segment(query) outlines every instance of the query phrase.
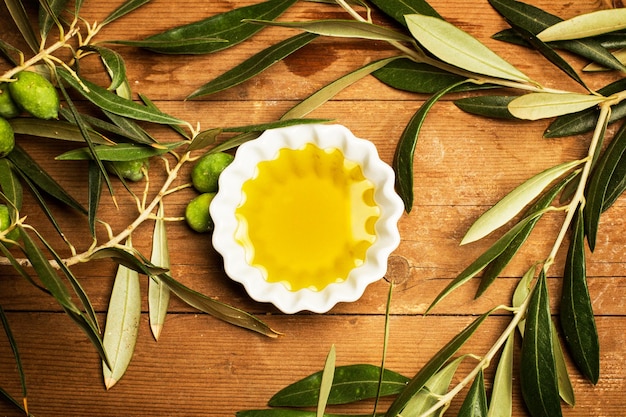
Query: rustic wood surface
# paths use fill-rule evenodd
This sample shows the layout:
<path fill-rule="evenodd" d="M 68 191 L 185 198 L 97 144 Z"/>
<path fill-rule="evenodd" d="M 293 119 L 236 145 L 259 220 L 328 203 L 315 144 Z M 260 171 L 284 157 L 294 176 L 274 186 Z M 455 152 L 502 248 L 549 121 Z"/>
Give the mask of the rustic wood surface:
<path fill-rule="evenodd" d="M 243 290 L 224 275 L 219 257 L 211 248 L 209 235 L 195 235 L 182 223 L 168 224 L 173 275 L 186 285 L 255 314 L 284 334 L 275 340 L 230 326 L 192 309 L 173 296 L 161 339 L 156 343 L 149 331 L 146 298 L 136 353 L 124 378 L 108 392 L 103 385 L 99 358 L 91 344 L 51 298 L 42 294 L 7 267 L 0 267 L 0 303 L 6 311 L 19 347 L 27 379 L 29 409 L 35 416 L 231 416 L 240 409 L 264 408 L 271 395 L 282 387 L 321 368 L 331 344 L 336 345 L 338 365 L 381 362 L 385 305 L 389 279 L 398 282 L 392 301 L 387 367 L 411 377 L 432 355 L 476 316 L 498 304 L 508 304 L 517 280 L 531 264 L 547 256 L 561 220 L 558 216 L 543 219 L 519 255 L 483 297 L 473 300 L 476 283 L 469 283 L 442 302 L 429 316 L 422 314 L 439 291 L 487 247 L 492 238 L 460 248 L 460 239 L 476 217 L 519 183 L 548 166 L 584 155 L 589 136 L 548 140 L 540 138 L 546 122 L 526 123 L 491 121 L 464 114 L 448 100 L 438 104 L 427 120 L 416 152 L 415 179 L 416 205 L 400 220 L 401 244 L 393 254 L 387 279 L 371 285 L 357 303 L 341 304 L 325 315 L 307 314 L 283 315 L 271 306 L 252 302 Z M 271 27 L 241 46 L 210 56 L 163 56 L 124 47 L 118 49 L 127 60 L 128 76 L 135 93 L 146 94 L 167 112 L 206 128 L 269 122 L 329 81 L 370 61 L 394 53 L 384 42 L 320 39 L 262 75 L 234 89 L 198 101 L 183 101 L 189 92 L 291 31 Z M 577 399 L 576 407 L 563 406 L 565 416 L 617 416 L 625 414 L 626 298 L 625 201 L 622 197 L 603 217 L 597 250 L 588 257 L 589 284 L 601 342 L 601 379 L 595 386 L 586 381 L 570 366 Z M 383 159 L 390 162 L 403 127 L 426 97 L 397 92 L 369 77 L 354 85 L 310 116 L 333 119 L 376 144 Z M 506 26 L 486 1 L 432 0 L 431 4 L 448 20 L 474 35 L 530 75 L 550 87 L 577 88 L 532 52 L 490 40 L 490 36 Z M 250 1 L 156 0 L 106 28 L 98 39 L 140 39 L 168 28 L 254 2 Z M 33 138 L 20 138 L 20 142 L 80 200 L 85 202 L 84 179 L 74 174 L 78 165 L 51 159 L 71 146 Z M 116 266 L 103 261 L 74 267 L 103 322 Z M 491 317 L 463 351 L 485 353 L 509 320 L 504 313 Z M 532 0 L 534 4 L 565 18 L 603 7 L 602 1 Z M 0 336 L 0 386 L 19 398 L 19 379 L 7 340 Z M 120 191 L 117 210 L 105 197 L 100 215 L 119 230 L 136 214 L 134 202 Z M 317 3 L 300 2 L 283 17 L 288 20 L 343 16 L 337 10 Z M 80 249 L 90 244 L 85 222 L 70 215 L 63 219 L 64 230 Z M 87 1 L 83 11 L 88 22 L 101 21 L 121 0 Z M 18 37 L 3 3 L 0 7 L 0 35 L 17 41 Z M 171 215 L 181 215 L 192 191 L 178 193 L 166 202 Z M 149 254 L 151 224 L 139 229 L 133 240 L 139 249 Z M 553 300 L 558 299 L 562 253 L 548 279 Z M 37 209 L 28 210 L 29 222 L 51 232 L 51 228 Z M 518 387 L 514 390 L 515 416 L 526 416 Z M 590 79 L 591 86 L 600 87 L 615 75 L 607 74 Z M 0 415 L 17 416 L 21 413 L 0 401 Z M 159 183 L 159 161 L 153 164 L 153 184 Z M 356 408 L 338 410 L 369 412 L 371 402 Z M 452 403 L 449 415 L 459 408 L 459 398 Z M 171 133 L 162 130 L 158 136 L 166 141 Z M 25 207 L 37 206 L 27 194 Z M 100 70 L 86 65 L 87 74 Z"/>

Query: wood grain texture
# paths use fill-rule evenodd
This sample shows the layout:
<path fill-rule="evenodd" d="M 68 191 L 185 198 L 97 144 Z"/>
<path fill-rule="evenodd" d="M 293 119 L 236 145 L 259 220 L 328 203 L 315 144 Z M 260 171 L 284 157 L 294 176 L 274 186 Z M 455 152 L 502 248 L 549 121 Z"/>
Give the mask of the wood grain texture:
<path fill-rule="evenodd" d="M 64 315 L 54 300 L 31 286 L 7 267 L 0 267 L 0 302 L 7 314 L 21 352 L 27 379 L 30 411 L 37 416 L 230 416 L 240 409 L 263 408 L 273 393 L 291 382 L 321 369 L 330 345 L 336 344 L 338 364 L 380 363 L 388 281 L 382 280 L 370 286 L 358 302 L 339 305 L 325 315 L 306 314 L 283 315 L 271 306 L 251 301 L 242 288 L 225 277 L 219 257 L 210 246 L 210 236 L 192 234 L 181 221 L 167 224 L 174 276 L 189 287 L 256 314 L 284 335 L 275 341 L 232 327 L 192 309 L 173 297 L 161 339 L 155 342 L 149 332 L 146 298 L 136 353 L 125 377 L 108 392 L 104 388 L 98 355 L 82 332 Z M 448 98 L 437 105 L 427 119 L 415 154 L 415 207 L 399 221 L 402 242 L 391 258 L 387 279 L 398 282 L 393 295 L 388 367 L 411 377 L 442 346 L 477 316 L 498 304 L 508 304 L 518 279 L 532 263 L 546 258 L 562 218 L 553 214 L 542 220 L 518 256 L 483 297 L 473 300 L 477 282 L 470 282 L 442 302 L 429 317 L 422 314 L 437 294 L 499 236 L 499 231 L 480 242 L 460 248 L 459 243 L 468 227 L 483 211 L 531 175 L 563 161 L 584 156 L 589 136 L 548 140 L 540 138 L 546 122 L 525 123 L 488 120 L 463 113 Z M 165 111 L 204 128 L 233 126 L 274 121 L 299 101 L 337 77 L 394 51 L 381 42 L 320 39 L 259 76 L 233 89 L 198 100 L 183 101 L 193 90 L 271 43 L 296 33 L 287 29 L 267 28 L 251 41 L 211 56 L 163 56 L 121 46 L 133 90 L 151 98 Z M 625 233 L 626 201 L 622 197 L 603 217 L 596 251 L 588 254 L 589 285 L 600 336 L 601 374 L 599 385 L 591 386 L 571 367 L 578 405 L 564 408 L 565 417 L 624 415 L 626 336 L 626 237 Z M 375 143 L 383 160 L 391 162 L 398 138 L 407 122 L 426 97 L 394 91 L 369 77 L 343 91 L 337 98 L 312 113 L 311 117 L 330 118 Z M 490 36 L 506 26 L 486 1 L 432 0 L 431 4 L 451 22 L 475 36 L 532 77 L 550 87 L 576 89 L 572 81 L 543 64 L 535 53 L 491 40 Z M 140 39 L 168 28 L 248 4 L 253 0 L 205 1 L 156 0 L 103 30 L 99 39 Z M 20 143 L 83 203 L 87 200 L 84 188 L 87 179 L 75 174 L 81 163 L 59 162 L 52 158 L 73 146 L 34 138 L 20 138 Z M 93 302 L 103 325 L 115 268 L 110 262 L 102 261 L 73 267 Z M 134 204 L 117 183 L 119 208 L 105 197 L 100 214 L 116 230 L 122 230 L 137 214 Z M 507 313 L 499 313 L 488 320 L 463 351 L 483 354 L 509 321 Z M 19 380 L 6 339 L 0 336 L 0 386 L 19 398 Z M 602 1 L 559 2 L 535 0 L 529 2 L 565 18 L 602 7 Z M 342 17 L 333 7 L 311 2 L 299 2 L 281 19 L 290 20 Z M 84 219 L 67 212 L 60 224 L 80 252 L 91 244 Z M 86 1 L 84 16 L 89 22 L 101 21 L 121 0 Z M 165 199 L 168 216 L 181 216 L 193 192 L 187 190 Z M 3 2 L 0 6 L 0 38 L 21 44 Z M 560 293 L 561 253 L 550 273 L 549 290 L 555 307 Z M 151 224 L 144 225 L 134 235 L 135 247 L 149 254 Z M 43 215 L 34 208 L 27 219 L 48 236 L 54 233 Z M 82 68 L 86 75 L 101 82 L 99 63 L 88 57 Z M 151 170 L 151 193 L 165 176 L 158 159 Z M 588 78 L 592 87 L 599 87 L 616 77 L 612 73 Z M 514 391 L 515 417 L 526 416 L 519 391 Z M 338 412 L 371 412 L 371 402 L 352 408 L 337 408 Z M 7 403 L 0 402 L 0 416 L 20 416 Z M 175 137 L 164 128 L 154 133 L 165 142 Z M 461 403 L 459 397 L 446 415 L 454 415 Z M 32 196 L 25 195 L 25 207 L 36 207 Z M 471 369 L 469 361 L 461 366 L 461 372 Z M 147 295 L 147 280 L 142 279 L 142 288 Z M 180 181 L 189 181 L 185 170 Z"/>

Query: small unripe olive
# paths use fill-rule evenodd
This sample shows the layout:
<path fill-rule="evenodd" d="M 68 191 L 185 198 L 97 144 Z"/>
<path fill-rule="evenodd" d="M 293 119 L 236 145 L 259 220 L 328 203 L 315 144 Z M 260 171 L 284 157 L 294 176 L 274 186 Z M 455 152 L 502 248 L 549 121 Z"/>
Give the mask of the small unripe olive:
<path fill-rule="evenodd" d="M 9 208 L 5 204 L 0 204 L 0 232 L 4 232 L 6 230 L 10 227 L 11 223 Z M 5 237 L 11 240 L 17 240 L 19 235 L 19 231 L 17 229 L 13 229 L 12 231 L 8 233 Z"/>
<path fill-rule="evenodd" d="M 195 231 L 201 233 L 209 232 L 213 230 L 214 225 L 210 215 L 209 208 L 210 204 L 216 193 L 203 193 L 191 200 L 188 204 L 185 211 L 185 219 L 190 228 Z"/>
<path fill-rule="evenodd" d="M 4 82 L 5 83 L 0 83 L 0 117 L 9 118 L 16 117 L 21 112 L 13 100 L 8 89 L 8 83 Z"/>
<path fill-rule="evenodd" d="M 212 192 L 216 192 L 218 188 L 218 178 L 222 171 L 233 161 L 234 157 L 230 154 L 221 152 L 207 154 L 199 159 L 192 169 L 191 175 L 194 188 L 201 193 Z"/>
<path fill-rule="evenodd" d="M 4 157 L 13 150 L 15 143 L 14 132 L 12 127 L 8 121 L 0 116 L 0 157 Z"/>
<path fill-rule="evenodd" d="M 58 118 L 59 102 L 59 97 L 55 88 L 48 79 L 37 73 L 30 71 L 22 71 L 15 75 L 16 81 L 10 82 L 8 88 L 14 102 L 21 108 L 37 118 L 46 119 Z"/>
<path fill-rule="evenodd" d="M 143 168 L 149 168 L 149 161 L 146 157 L 142 159 L 140 159 L 129 161 L 116 161 L 108 162 L 106 166 L 109 171 L 114 174 L 118 175 L 123 178 L 135 182 L 140 181 L 144 176 Z"/>

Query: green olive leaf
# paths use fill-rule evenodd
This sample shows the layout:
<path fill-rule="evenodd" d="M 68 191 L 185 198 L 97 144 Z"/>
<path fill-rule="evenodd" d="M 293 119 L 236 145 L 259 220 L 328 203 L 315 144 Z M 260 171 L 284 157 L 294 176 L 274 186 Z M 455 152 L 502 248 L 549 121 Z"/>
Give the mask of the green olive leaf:
<path fill-rule="evenodd" d="M 22 0 L 5 0 L 4 2 L 14 22 L 22 36 L 32 51 L 37 52 L 39 49 L 39 42 L 27 13 L 21 1 Z"/>
<path fill-rule="evenodd" d="M 485 387 L 483 370 L 481 369 L 473 382 L 457 415 L 459 417 L 486 417 L 488 409 L 487 406 L 487 399 Z"/>
<path fill-rule="evenodd" d="M 537 35 L 541 40 L 545 42 L 561 40 L 577 39 L 595 36 L 624 29 L 626 29 L 626 9 L 620 8 L 597 11 L 576 16 L 572 18 L 551 26 Z"/>
<path fill-rule="evenodd" d="M 147 144 L 152 146 L 159 147 L 157 140 L 138 124 L 132 120 L 122 116 L 117 115 L 103 109 L 103 112 L 109 119 L 114 124 L 126 133 L 126 137 L 130 138 L 133 142 L 141 144 Z"/>
<path fill-rule="evenodd" d="M 549 301 L 545 274 L 543 269 L 532 292 L 527 314 L 521 353 L 521 363 L 520 380 L 523 398 L 525 403 L 533 417 L 558 417 L 562 416 L 559 393 L 555 358 L 553 348 L 553 335 Z"/>
<path fill-rule="evenodd" d="M 121 97 L 87 80 L 81 78 L 80 81 L 72 74 L 60 66 L 57 70 L 60 76 L 77 91 L 94 104 L 105 110 L 118 115 L 134 119 L 163 124 L 184 124 L 183 121 L 153 108 L 145 106 L 130 100 Z"/>
<path fill-rule="evenodd" d="M 280 408 L 276 409 L 246 410 L 239 411 L 236 413 L 236 417 L 316 417 L 316 412 L 314 411 L 291 409 L 283 409 Z M 345 414 L 325 413 L 324 417 L 382 417 L 382 414 L 376 414 L 373 416 L 372 413 L 366 414 Z"/>
<path fill-rule="evenodd" d="M 111 49 L 96 45 L 87 45 L 80 48 L 84 50 L 97 53 L 100 57 L 102 62 L 111 78 L 111 83 L 108 89 L 111 90 L 115 90 L 121 86 L 126 80 L 126 67 L 123 59 L 121 55 L 115 51 Z"/>
<path fill-rule="evenodd" d="M 218 92 L 232 87 L 250 79 L 309 43 L 317 38 L 317 34 L 303 33 L 277 43 L 252 56 L 240 64 L 222 74 L 208 83 L 202 86 L 190 94 L 186 99 L 191 99 L 204 96 Z"/>
<path fill-rule="evenodd" d="M 401 414 L 407 416 L 423 416 L 434 417 L 442 415 L 435 412 L 426 414 L 438 401 L 441 396 L 445 395 L 460 364 L 465 358 L 465 356 L 461 356 L 448 364 L 432 376 L 426 383 L 423 388 L 410 399 L 403 409 Z"/>
<path fill-rule="evenodd" d="M 405 407 L 414 395 L 418 393 L 423 388 L 433 375 L 435 375 L 448 361 L 465 343 L 491 313 L 491 311 L 480 316 L 454 337 L 433 356 L 409 382 L 392 403 L 385 414 L 386 417 L 396 417 Z"/>
<path fill-rule="evenodd" d="M 509 111 L 517 118 L 529 120 L 536 120 L 558 116 L 578 112 L 596 106 L 607 99 L 604 97 L 595 95 L 574 93 L 530 93 L 521 96 L 512 101 L 509 105 Z"/>
<path fill-rule="evenodd" d="M 333 379 L 333 384 L 328 400 L 328 404 L 346 404 L 376 397 L 380 378 L 380 367 L 367 364 L 357 364 L 336 367 Z M 274 407 L 311 407 L 317 405 L 321 378 L 321 372 L 316 372 L 284 388 L 275 394 L 269 401 L 268 405 Z M 386 396 L 396 394 L 404 388 L 410 378 L 384 368 L 380 396 Z"/>
<path fill-rule="evenodd" d="M 596 162 L 589 179 L 587 187 L 585 192 L 586 202 L 584 209 L 585 223 L 585 229 L 590 249 L 593 251 L 595 247 L 600 218 L 605 206 L 605 197 L 609 188 L 614 172 L 622 172 L 617 168 L 625 163 L 622 160 L 626 151 L 626 125 L 623 125 L 611 141 L 602 155 Z"/>
<path fill-rule="evenodd" d="M 492 51 L 475 38 L 450 23 L 435 17 L 415 14 L 405 16 L 410 31 L 417 41 L 425 48 L 443 61 L 450 64 L 474 73 L 509 80 L 524 82 L 531 82 L 531 79 Z"/>
<path fill-rule="evenodd" d="M 88 166 L 88 185 L 89 189 L 88 198 L 88 218 L 89 226 L 92 237 L 96 238 L 96 228 L 97 216 L 102 190 L 102 175 L 98 166 L 94 161 L 89 161 Z"/>
<path fill-rule="evenodd" d="M 16 221 L 16 210 L 18 211 L 22 208 L 23 194 L 22 184 L 20 183 L 14 167 L 11 161 L 5 157 L 0 160 L 0 189 L 10 204 L 9 205 L 10 216 L 12 221 Z"/>
<path fill-rule="evenodd" d="M 109 359 L 109 365 L 103 363 L 103 373 L 104 383 L 107 390 L 114 386 L 123 376 L 132 358 L 137 339 L 141 314 L 141 295 L 138 271 L 119 265 L 110 298 L 105 325 L 103 343 Z M 127 240 L 127 248 L 132 246 Z"/>
<path fill-rule="evenodd" d="M 185 51 L 213 47 L 217 43 L 224 44 L 228 42 L 225 39 L 201 37 L 203 38 L 193 38 L 165 40 L 152 40 L 148 39 L 135 41 L 131 40 L 112 40 L 107 42 L 111 44 L 142 48 L 156 52 L 167 53 L 173 54 L 178 53 L 182 54 L 191 52 L 185 52 Z M 182 51 L 184 52 L 173 52 L 174 51 Z M 172 52 L 163 52 L 167 50 Z"/>
<path fill-rule="evenodd" d="M 51 120 L 37 119 L 29 117 L 21 118 L 19 117 L 8 120 L 15 133 L 61 140 L 77 142 L 84 142 L 84 138 L 81 133 L 80 129 L 74 124 L 65 121 L 57 120 Z M 95 131 L 91 129 L 88 132 L 93 143 L 100 144 L 111 144 L 111 142 Z"/>
<path fill-rule="evenodd" d="M 512 417 L 513 370 L 514 360 L 515 332 L 511 332 L 504 346 L 497 366 L 495 375 L 492 383 L 493 385 L 491 393 L 491 397 L 486 417 Z"/>
<path fill-rule="evenodd" d="M 454 101 L 454 104 L 463 111 L 473 114 L 492 118 L 509 119 L 516 119 L 509 111 L 508 106 L 517 96 L 484 95 L 486 96 L 476 96 L 459 99 Z"/>
<path fill-rule="evenodd" d="M 101 25 L 106 25 L 128 14 L 142 6 L 150 2 L 152 0 L 127 0 L 123 3 L 112 12 L 102 21 Z"/>
<path fill-rule="evenodd" d="M 318 401 L 316 411 L 316 417 L 324 417 L 324 413 L 326 408 L 328 398 L 332 386 L 335 369 L 336 357 L 336 350 L 334 345 L 332 345 L 326 359 L 324 368 L 321 377 Z"/>
<path fill-rule="evenodd" d="M 100 145 L 95 147 L 94 151 L 101 161 L 130 161 L 162 155 L 186 143 L 187 142 L 174 142 L 158 148 L 130 143 L 120 143 L 113 146 L 108 146 Z M 93 160 L 92 155 L 87 148 L 79 148 L 64 153 L 54 158 L 57 160 Z"/>
<path fill-rule="evenodd" d="M 612 206 L 619 196 L 621 196 L 626 189 L 626 158 L 621 158 L 617 164 L 609 180 L 604 199 L 602 210 L 606 211 Z"/>
<path fill-rule="evenodd" d="M 47 38 L 49 32 L 53 25 L 59 25 L 59 17 L 60 15 L 66 7 L 68 0 L 45 0 L 40 3 L 39 14 L 38 13 L 40 35 L 42 39 Z"/>
<path fill-rule="evenodd" d="M 158 340 L 164 325 L 170 298 L 170 289 L 158 279 L 154 279 L 150 276 L 148 287 L 148 295 L 149 317 L 151 330 L 154 338 Z M 157 212 L 152 239 L 152 245 L 151 262 L 155 265 L 168 269 L 170 268 L 170 263 L 168 243 L 165 222 L 163 218 L 165 214 L 163 204 L 161 203 Z"/>
<path fill-rule="evenodd" d="M 575 406 L 575 395 L 572 383 L 568 371 L 564 353 L 561 345 L 556 327 L 553 322 L 551 323 L 552 332 L 553 350 L 555 361 L 559 394 L 562 400 L 570 406 Z"/>
<path fill-rule="evenodd" d="M 145 46 L 145 48 L 159 53 L 180 54 L 201 54 L 212 53 L 235 45 L 249 38 L 261 30 L 263 26 L 245 22 L 244 19 L 258 19 L 271 20 L 276 18 L 294 4 L 297 0 L 271 0 L 238 8 L 192 23 L 173 28 L 161 33 L 148 37 L 144 41 L 165 43 L 165 45 Z M 205 39 L 214 39 L 208 42 L 185 45 L 187 40 L 202 40 Z M 174 46 L 167 46 L 168 42 L 179 43 Z M 221 40 L 216 43 L 215 39 Z"/>
<path fill-rule="evenodd" d="M 9 322 L 4 310 L 0 304 L 0 321 L 2 325 L 5 335 L 9 343 L 15 361 L 15 365 L 17 369 L 20 379 L 23 400 L 27 398 L 27 390 L 25 374 L 16 340 L 13 335 Z M 16 401 L 7 393 L 4 397 L 8 397 L 14 403 L 19 407 L 23 409 L 20 404 Z"/>
<path fill-rule="evenodd" d="M 548 169 L 534 176 L 517 187 L 499 201 L 476 220 L 470 228 L 461 242 L 462 245 L 470 243 L 480 239 L 484 237 L 505 224 L 512 219 L 527 205 L 533 200 L 552 182 L 582 163 L 580 160 L 576 160 L 563 163 Z"/>
<path fill-rule="evenodd" d="M 166 273 L 168 270 L 159 266 L 153 265 L 149 261 L 142 259 L 138 251 L 131 247 L 126 247 L 122 248 L 118 247 L 105 247 L 96 250 L 91 253 L 87 259 L 87 261 L 98 259 L 110 259 L 119 264 L 133 270 L 146 275 L 154 275 Z"/>
<path fill-rule="evenodd" d="M 319 35 L 335 37 L 356 38 L 362 39 L 388 41 L 398 41 L 409 42 L 413 39 L 400 32 L 381 26 L 372 23 L 352 20 L 331 19 L 296 22 L 270 21 L 255 19 L 246 19 L 245 22 L 274 26 L 292 28 Z"/>
<path fill-rule="evenodd" d="M 406 213 L 410 212 L 413 206 L 413 178 L 414 172 L 413 167 L 414 155 L 419 134 L 426 118 L 432 107 L 446 94 L 468 81 L 464 81 L 450 85 L 429 98 L 419 109 L 413 116 L 405 128 L 396 147 L 393 162 L 393 167 L 396 174 L 396 189 L 404 203 Z"/>
<path fill-rule="evenodd" d="M 383 67 L 394 60 L 401 58 L 401 56 L 395 56 L 374 61 L 337 79 L 311 95 L 281 116 L 280 120 L 298 119 L 304 117 L 336 95 L 341 91 L 361 79 L 375 71 Z"/>
<path fill-rule="evenodd" d="M 373 0 L 369 2 L 371 3 L 383 12 L 405 27 L 408 25 L 405 19 L 405 15 L 418 14 L 441 18 L 441 16 L 426 0 L 413 0 L 409 2 L 405 0 Z"/>
<path fill-rule="evenodd" d="M 584 238 L 583 213 L 579 210 L 572 224 L 573 233 L 565 263 L 560 309 L 560 322 L 566 344 L 573 360 L 577 367 L 587 379 L 596 384 L 599 378 L 600 368 L 599 342 L 591 300 L 587 284 Z"/>
<path fill-rule="evenodd" d="M 241 310 L 213 299 L 193 290 L 185 286 L 167 274 L 163 273 L 152 278 L 159 280 L 169 287 L 171 291 L 183 301 L 189 305 L 199 310 L 211 315 L 228 323 L 257 332 L 269 337 L 277 337 L 279 333 L 270 328 L 268 325 L 251 315 Z"/>

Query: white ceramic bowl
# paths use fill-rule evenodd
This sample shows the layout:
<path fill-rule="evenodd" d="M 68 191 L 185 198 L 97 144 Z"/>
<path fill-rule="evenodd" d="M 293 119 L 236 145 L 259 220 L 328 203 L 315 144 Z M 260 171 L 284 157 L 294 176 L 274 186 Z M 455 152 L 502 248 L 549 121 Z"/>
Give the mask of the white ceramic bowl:
<path fill-rule="evenodd" d="M 215 249 L 222 255 L 226 274 L 232 279 L 242 284 L 250 296 L 256 301 L 273 303 L 282 312 L 290 314 L 306 310 L 317 313 L 327 312 L 339 302 L 352 302 L 360 298 L 368 285 L 382 278 L 386 273 L 388 257 L 400 242 L 397 224 L 404 209 L 403 203 L 394 190 L 394 173 L 390 166 L 380 160 L 375 146 L 369 141 L 355 137 L 346 127 L 339 125 L 306 124 L 265 131 L 260 137 L 241 145 L 236 152 L 235 159 L 220 175 L 219 189 L 210 206 L 210 213 L 215 225 L 212 239 Z M 308 144 L 313 144 L 322 149 L 335 148 L 341 151 L 346 159 L 360 165 L 364 177 L 374 185 L 374 201 L 381 212 L 374 226 L 375 239 L 367 250 L 362 264 L 353 268 L 344 281 L 332 283 L 320 290 L 305 288 L 293 292 L 280 282 L 269 283 L 264 277 L 262 270 L 250 264 L 244 248 L 235 237 L 238 226 L 235 210 L 242 204 L 242 185 L 256 174 L 258 162 L 274 160 L 281 149 L 301 149 Z"/>

